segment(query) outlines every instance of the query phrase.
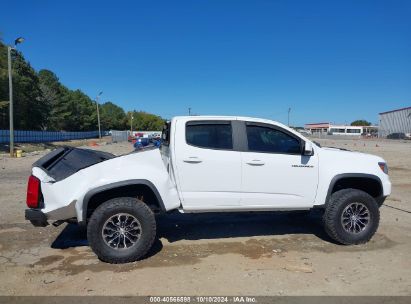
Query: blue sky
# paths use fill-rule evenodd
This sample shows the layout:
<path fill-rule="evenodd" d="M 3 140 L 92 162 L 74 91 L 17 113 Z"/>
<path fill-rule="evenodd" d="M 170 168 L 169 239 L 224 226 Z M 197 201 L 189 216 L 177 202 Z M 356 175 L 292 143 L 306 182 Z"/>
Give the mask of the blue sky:
<path fill-rule="evenodd" d="M 111 100 L 127 110 L 133 109 L 151 112 L 167 117 L 186 114 L 189 106 L 195 114 L 245 115 L 287 121 L 287 109 L 291 107 L 291 125 L 301 125 L 307 122 L 329 121 L 337 123 L 349 123 L 353 120 L 363 118 L 377 123 L 379 112 L 411 105 L 411 1 L 405 0 L 377 1 L 356 0 L 328 1 L 202 0 L 180 1 L 32 1 L 4 1 L 0 15 L 0 31 L 5 43 L 9 43 L 19 35 L 27 39 L 19 48 L 35 69 L 47 68 L 55 72 L 63 83 L 71 89 L 81 89 L 92 98 L 103 89 L 102 101 Z"/>

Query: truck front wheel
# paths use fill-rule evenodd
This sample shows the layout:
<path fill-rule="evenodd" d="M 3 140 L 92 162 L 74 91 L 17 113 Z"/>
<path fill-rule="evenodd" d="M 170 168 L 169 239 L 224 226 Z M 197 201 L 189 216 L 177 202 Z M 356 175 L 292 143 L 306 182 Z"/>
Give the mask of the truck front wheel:
<path fill-rule="evenodd" d="M 369 241 L 375 233 L 378 227 L 380 218 L 378 205 L 374 198 L 365 192 L 357 189 L 343 189 L 332 194 L 330 199 L 326 206 L 323 218 L 325 229 L 328 235 L 337 242 L 347 245 L 365 243 Z"/>
<path fill-rule="evenodd" d="M 111 199 L 98 206 L 91 216 L 88 224 L 87 235 L 90 246 L 100 260 L 110 263 L 123 263 L 132 262 L 142 258 L 150 249 L 154 241 L 156 233 L 156 224 L 154 215 L 150 208 L 144 203 L 136 198 L 125 197 Z"/>

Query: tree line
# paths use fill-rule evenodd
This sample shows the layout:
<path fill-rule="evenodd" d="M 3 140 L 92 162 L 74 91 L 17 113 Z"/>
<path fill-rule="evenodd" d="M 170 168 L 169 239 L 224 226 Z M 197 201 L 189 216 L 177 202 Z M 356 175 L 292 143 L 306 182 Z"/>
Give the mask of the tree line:
<path fill-rule="evenodd" d="M 65 131 L 89 131 L 98 129 L 97 120 L 96 102 L 80 90 L 71 90 L 62 84 L 56 74 L 49 70 L 43 69 L 37 72 L 31 67 L 30 63 L 26 61 L 21 52 L 12 50 L 12 61 L 13 96 L 14 112 L 14 126 L 16 130 L 42 130 Z M 159 116 L 141 111 L 132 111 L 126 112 L 113 102 L 109 101 L 99 105 L 100 118 L 102 130 L 121 130 L 130 129 L 132 122 L 134 130 L 161 130 L 164 120 Z M 9 129 L 9 90 L 8 79 L 7 46 L 0 40 L 0 129 Z"/>

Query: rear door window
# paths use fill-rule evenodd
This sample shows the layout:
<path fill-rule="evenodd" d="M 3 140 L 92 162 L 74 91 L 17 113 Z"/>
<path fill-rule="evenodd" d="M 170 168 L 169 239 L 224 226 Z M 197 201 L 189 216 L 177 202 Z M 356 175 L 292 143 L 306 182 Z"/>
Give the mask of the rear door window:
<path fill-rule="evenodd" d="M 186 140 L 187 144 L 198 147 L 203 148 L 214 149 L 231 150 L 233 149 L 232 130 L 232 126 L 230 121 L 193 121 L 186 124 Z"/>

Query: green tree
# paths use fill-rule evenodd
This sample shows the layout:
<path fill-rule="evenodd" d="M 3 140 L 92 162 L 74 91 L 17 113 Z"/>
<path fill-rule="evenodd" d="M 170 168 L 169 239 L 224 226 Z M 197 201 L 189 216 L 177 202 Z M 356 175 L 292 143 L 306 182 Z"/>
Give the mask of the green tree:
<path fill-rule="evenodd" d="M 133 116 L 133 130 L 150 131 L 161 131 L 164 124 L 164 119 L 163 119 L 159 116 L 141 111 L 133 111 L 127 113 L 127 128 L 130 129 L 131 117 L 132 114 Z"/>
<path fill-rule="evenodd" d="M 371 124 L 371 123 L 365 120 L 356 120 L 352 122 L 351 125 L 352 126 L 370 126 Z"/>
<path fill-rule="evenodd" d="M 7 54 L 7 47 L 0 40 L 0 129 L 8 128 L 8 102 L 9 98 L 8 93 L 8 87 Z"/>
<path fill-rule="evenodd" d="M 48 129 L 55 130 L 78 131 L 97 130 L 97 120 L 95 102 L 80 90 L 70 90 L 61 84 L 57 76 L 52 71 L 46 70 L 39 70 L 40 88 L 42 92 L 42 96 L 49 109 L 49 115 L 47 119 L 47 123 Z"/>
<path fill-rule="evenodd" d="M 39 87 L 42 93 L 42 97 L 48 109 L 49 114 L 46 121 L 47 129 L 52 130 L 59 130 L 62 125 L 61 119 L 59 116 L 61 108 L 62 97 L 64 89 L 60 82 L 58 78 L 52 71 L 46 70 L 40 70 L 38 74 L 39 78 Z"/>
<path fill-rule="evenodd" d="M 123 109 L 111 102 L 107 102 L 100 105 L 100 116 L 101 126 L 102 130 L 122 130 L 126 129 L 126 115 Z"/>
<path fill-rule="evenodd" d="M 63 88 L 62 98 L 58 114 L 59 124 L 59 129 L 69 131 L 82 131 L 97 130 L 97 119 L 96 110 L 94 106 L 95 105 L 91 99 L 80 90 L 73 91 Z"/>
<path fill-rule="evenodd" d="M 44 129 L 50 130 L 79 131 L 97 130 L 97 124 L 96 103 L 80 90 L 71 90 L 63 85 L 59 80 L 56 74 L 49 70 L 41 70 L 37 73 L 18 51 L 12 51 L 12 59 L 14 114 L 15 129 L 39 130 Z M 123 129 L 130 128 L 130 121 L 131 113 L 134 113 L 133 129 L 146 130 L 161 130 L 163 123 L 163 119 L 156 115 L 140 111 L 136 111 L 125 113 L 123 109 L 112 102 L 105 102 L 100 108 L 102 130 L 115 129 Z M 0 36 L 0 129 L 9 129 L 9 104 L 7 54 L 7 46 L 2 42 Z"/>
<path fill-rule="evenodd" d="M 42 97 L 41 91 L 39 87 L 39 79 L 35 71 L 28 62 L 27 63 L 21 53 L 17 51 L 12 51 L 12 65 L 13 87 L 14 119 L 14 123 L 15 129 L 21 129 L 36 130 L 43 129 L 46 127 L 45 123 L 48 112 L 47 106 Z M 6 113 L 7 119 L 8 121 L 8 113 Z"/>

